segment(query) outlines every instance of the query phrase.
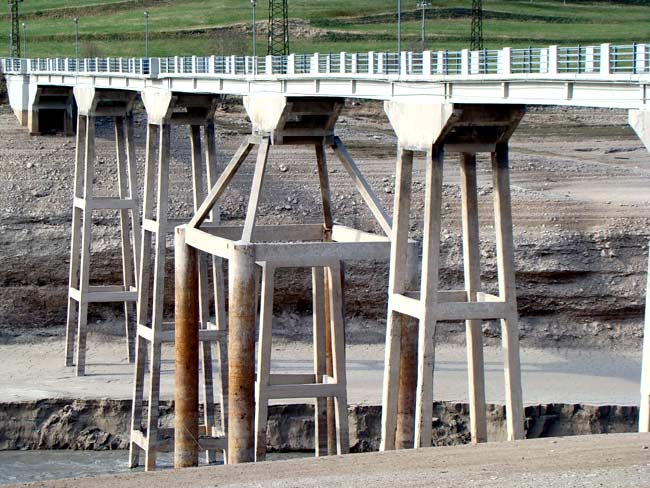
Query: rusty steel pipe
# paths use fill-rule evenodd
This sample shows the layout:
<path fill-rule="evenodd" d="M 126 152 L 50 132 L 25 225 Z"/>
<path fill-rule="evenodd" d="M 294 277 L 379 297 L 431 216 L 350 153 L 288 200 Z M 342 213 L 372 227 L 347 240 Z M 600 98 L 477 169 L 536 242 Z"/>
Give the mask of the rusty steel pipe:
<path fill-rule="evenodd" d="M 414 447 L 415 407 L 417 379 L 418 349 L 418 320 L 402 314 L 401 320 L 400 375 L 399 379 L 397 424 L 395 442 L 395 449 L 407 449 Z M 407 268 L 407 281 L 406 286 L 408 290 L 414 290 L 418 287 L 420 263 L 417 253 L 413 246 L 409 246 Z"/>
<path fill-rule="evenodd" d="M 198 466 L 199 456 L 199 307 L 197 251 L 185 244 L 185 227 L 178 227 L 175 233 L 175 413 L 174 464 L 175 468 L 181 468 Z"/>
<path fill-rule="evenodd" d="M 256 265 L 254 259 L 254 247 L 238 243 L 233 247 L 229 263 L 229 335 L 228 346 L 229 368 L 229 380 L 228 403 L 229 407 L 228 424 L 228 463 L 232 464 L 255 461 L 255 431 L 254 427 L 255 411 L 255 346 L 256 324 Z"/>

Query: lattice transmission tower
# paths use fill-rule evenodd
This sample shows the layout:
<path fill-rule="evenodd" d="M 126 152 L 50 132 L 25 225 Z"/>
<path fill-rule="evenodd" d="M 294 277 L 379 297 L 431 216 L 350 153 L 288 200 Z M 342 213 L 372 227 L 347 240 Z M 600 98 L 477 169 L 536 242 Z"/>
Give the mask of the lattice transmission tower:
<path fill-rule="evenodd" d="M 483 13 L 482 0 L 472 0 L 472 16 L 471 27 L 470 50 L 476 51 L 484 49 L 483 42 Z"/>
<path fill-rule="evenodd" d="M 11 24 L 10 37 L 10 57 L 21 57 L 21 47 L 20 30 L 19 13 L 18 4 L 23 0 L 8 0 L 10 12 L 10 20 Z"/>
<path fill-rule="evenodd" d="M 288 13 L 288 0 L 269 0 L 268 40 L 268 44 L 267 55 L 289 55 L 289 36 Z"/>

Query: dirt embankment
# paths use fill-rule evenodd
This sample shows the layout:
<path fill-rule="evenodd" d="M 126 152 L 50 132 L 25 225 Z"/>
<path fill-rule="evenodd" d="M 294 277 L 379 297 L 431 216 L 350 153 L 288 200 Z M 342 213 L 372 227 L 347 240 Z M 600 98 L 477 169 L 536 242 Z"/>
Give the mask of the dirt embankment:
<path fill-rule="evenodd" d="M 0 450 L 13 449 L 82 449 L 99 450 L 128 448 L 131 406 L 129 400 L 70 400 L 62 399 L 0 404 Z M 526 438 L 591 434 L 635 432 L 637 428 L 638 407 L 549 404 L 526 407 Z M 312 405 L 271 405 L 267 435 L 268 449 L 274 451 L 297 451 L 314 450 L 314 417 Z M 440 402 L 434 404 L 433 446 L 455 445 L 469 442 L 469 406 L 461 403 Z M 381 407 L 362 405 L 349 409 L 351 448 L 353 452 L 377 451 L 379 447 Z M 489 440 L 506 440 L 505 411 L 503 406 L 489 405 L 487 411 Z M 161 426 L 174 426 L 173 402 L 162 402 L 160 409 Z"/>
<path fill-rule="evenodd" d="M 522 320 L 522 339 L 525 345 L 603 346 L 637 347 L 640 343 L 650 216 L 650 157 L 625 122 L 624 111 L 532 108 L 512 141 L 511 158 L 519 309 Z M 31 137 L 19 127 L 10 111 L 4 106 L 0 112 L 0 160 L 4 190 L 0 197 L 0 252 L 4 258 L 0 274 L 0 341 L 28 339 L 34 335 L 61 334 L 66 315 L 74 149 L 74 139 L 57 136 Z M 265 223 L 319 222 L 320 208 L 313 153 L 306 148 L 273 148 L 260 219 Z M 337 130 L 388 210 L 393 207 L 395 138 L 377 103 L 348 106 Z M 387 263 L 350 263 L 347 267 L 347 309 L 350 339 L 359 342 L 383 342 L 386 305 Z M 455 155 L 446 164 L 441 285 L 448 289 L 462 286 L 459 178 Z M 275 306 L 279 319 L 278 333 L 292 339 L 308 338 L 311 301 L 309 274 L 280 272 Z M 92 245 L 91 280 L 98 283 L 119 282 L 120 269 L 115 214 L 96 213 Z M 344 171 L 332 160 L 330 170 L 336 220 L 360 229 L 380 231 Z M 190 149 L 185 131 L 173 131 L 170 210 L 173 214 L 190 215 Z M 479 157 L 483 281 L 486 291 L 496 290 L 489 161 Z M 98 132 L 96 185 L 107 195 L 114 189 L 117 181 L 111 124 L 101 119 Z M 218 114 L 219 164 L 223 167 L 249 128 L 243 113 L 236 107 Z M 244 215 L 253 166 L 247 162 L 225 196 L 221 212 L 225 224 L 239 224 Z M 412 238 L 420 240 L 424 189 L 424 166 L 416 163 Z M 115 322 L 121 307 L 91 306 L 91 326 L 107 332 L 123 330 Z M 463 341 L 463 324 L 443 324 L 437 338 L 442 341 Z M 144 124 L 140 115 L 136 127 L 139 181 L 143 182 Z M 497 324 L 485 323 L 487 341 L 498 338 Z M 171 312 L 172 279 L 168 279 L 166 311 Z M 171 252 L 166 271 L 172 271 Z"/>

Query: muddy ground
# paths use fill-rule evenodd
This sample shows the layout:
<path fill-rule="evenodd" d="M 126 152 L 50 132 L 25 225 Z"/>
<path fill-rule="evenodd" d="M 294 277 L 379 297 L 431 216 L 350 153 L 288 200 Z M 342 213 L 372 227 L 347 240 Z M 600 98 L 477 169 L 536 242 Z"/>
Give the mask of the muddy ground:
<path fill-rule="evenodd" d="M 517 277 L 522 343 L 527 346 L 627 348 L 640 346 L 650 223 L 650 156 L 627 124 L 625 111 L 532 107 L 512 139 L 511 155 Z M 5 105 L 0 110 L 0 176 L 4 190 L 0 195 L 0 255 L 4 256 L 0 274 L 0 342 L 26 341 L 62 334 L 66 313 L 74 149 L 74 139 L 60 136 L 29 136 Z M 311 149 L 273 147 L 260 217 L 266 223 L 319 222 L 320 210 L 314 155 Z M 392 209 L 396 140 L 379 103 L 366 102 L 347 106 L 336 130 L 387 208 Z M 351 263 L 347 268 L 347 312 L 351 342 L 383 343 L 386 305 L 387 263 Z M 277 333 L 285 338 L 302 340 L 310 337 L 310 278 L 306 271 L 281 274 L 276 297 Z M 460 194 L 457 156 L 449 155 L 445 171 L 442 287 L 455 288 L 462 282 L 460 235 Z M 93 233 L 92 280 L 99 283 L 120 281 L 115 215 L 97 213 Z M 380 231 L 342 168 L 331 156 L 330 173 L 336 221 L 365 230 Z M 173 214 L 190 215 L 190 150 L 186 129 L 174 128 L 171 179 L 171 207 Z M 482 281 L 487 291 L 494 290 L 494 251 L 489 160 L 479 157 L 479 171 L 483 269 Z M 250 127 L 240 105 L 234 101 L 217 115 L 219 165 L 224 166 Z M 96 183 L 106 195 L 114 188 L 117 179 L 111 121 L 99 120 Z M 243 167 L 223 201 L 221 216 L 225 224 L 239 224 L 244 215 L 252 172 L 252 158 Z M 120 307 L 95 305 L 90 308 L 92 328 L 101 332 L 121 334 Z M 412 238 L 421 239 L 424 165 L 422 157 L 416 166 Z M 440 326 L 437 338 L 442 342 L 458 343 L 464 340 L 464 325 L 451 323 Z M 136 126 L 139 181 L 142 185 L 144 154 L 144 117 L 139 112 Z M 495 323 L 485 323 L 486 342 L 496 341 L 500 332 Z"/>

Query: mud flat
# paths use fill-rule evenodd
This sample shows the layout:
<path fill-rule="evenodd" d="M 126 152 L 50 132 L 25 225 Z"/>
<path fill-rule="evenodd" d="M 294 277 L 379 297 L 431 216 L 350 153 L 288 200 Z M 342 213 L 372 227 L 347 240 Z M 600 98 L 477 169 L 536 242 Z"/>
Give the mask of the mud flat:
<path fill-rule="evenodd" d="M 279 461 L 249 465 L 238 465 L 96 477 L 91 479 L 80 478 L 12 486 L 27 486 L 48 488 L 101 487 L 120 488 L 135 487 L 142 488 L 166 486 L 201 488 L 221 486 L 238 487 L 314 487 L 333 486 L 352 487 L 365 486 L 384 487 L 405 486 L 457 486 L 532 487 L 601 486 L 630 487 L 647 486 L 650 473 L 649 456 L 650 434 L 619 434 L 604 436 L 589 436 L 419 449 L 322 458 Z"/>

